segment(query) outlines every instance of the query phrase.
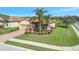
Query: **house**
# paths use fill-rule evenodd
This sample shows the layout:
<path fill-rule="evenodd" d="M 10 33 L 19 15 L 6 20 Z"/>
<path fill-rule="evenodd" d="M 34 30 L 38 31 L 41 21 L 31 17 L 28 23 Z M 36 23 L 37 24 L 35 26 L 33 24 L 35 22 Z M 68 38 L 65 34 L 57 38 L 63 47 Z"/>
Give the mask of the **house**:
<path fill-rule="evenodd" d="M 3 21 L 2 23 L 3 20 L 1 16 L 0 19 L 0 25 L 3 25 Z"/>
<path fill-rule="evenodd" d="M 54 20 L 56 19 L 52 20 L 52 25 L 51 25 L 54 29 L 56 26 L 56 20 Z"/>
<path fill-rule="evenodd" d="M 3 25 L 3 23 L 4 22 L 0 21 L 0 25 Z"/>
<path fill-rule="evenodd" d="M 28 29 L 28 27 L 30 24 L 30 18 L 28 17 L 26 18 L 24 18 L 21 22 L 20 20 L 19 29 L 21 30 L 25 30 L 27 27 Z"/>
<path fill-rule="evenodd" d="M 22 29 L 26 29 L 28 27 L 26 26 L 30 24 L 30 18 L 28 17 L 21 18 L 16 16 L 11 16 L 8 21 L 4 24 L 4 28 L 10 28 L 15 27 L 19 27 L 20 31 Z"/>
<path fill-rule="evenodd" d="M 52 29 L 56 27 L 56 20 L 50 20 L 48 23 L 47 29 L 48 31 L 52 31 Z"/>
<path fill-rule="evenodd" d="M 3 24 L 3 18 L 1 16 L 0 18 L 0 28 L 4 28 L 3 27 L 4 22 Z"/>
<path fill-rule="evenodd" d="M 3 22 L 0 21 L 0 28 L 3 28 Z"/>
<path fill-rule="evenodd" d="M 15 16 L 11 16 L 8 21 L 4 24 L 4 28 L 10 28 L 15 27 L 19 27 L 19 26 L 21 19 L 21 18 Z"/>

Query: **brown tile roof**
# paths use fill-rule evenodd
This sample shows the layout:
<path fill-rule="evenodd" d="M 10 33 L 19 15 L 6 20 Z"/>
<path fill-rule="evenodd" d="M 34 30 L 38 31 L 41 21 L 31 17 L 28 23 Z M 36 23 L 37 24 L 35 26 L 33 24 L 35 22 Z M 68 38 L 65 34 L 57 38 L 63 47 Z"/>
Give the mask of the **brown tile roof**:
<path fill-rule="evenodd" d="M 9 21 L 13 21 L 18 22 L 22 20 L 20 17 L 12 16 L 11 16 L 9 20 Z"/>

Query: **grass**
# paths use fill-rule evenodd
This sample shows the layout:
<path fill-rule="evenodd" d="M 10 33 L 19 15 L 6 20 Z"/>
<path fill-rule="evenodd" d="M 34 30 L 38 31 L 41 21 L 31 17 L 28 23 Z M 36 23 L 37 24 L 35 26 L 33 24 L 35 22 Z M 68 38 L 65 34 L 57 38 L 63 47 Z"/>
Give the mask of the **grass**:
<path fill-rule="evenodd" d="M 3 34 L 4 34 L 14 31 L 18 30 L 18 28 L 0 28 L 0 35 Z"/>
<path fill-rule="evenodd" d="M 62 46 L 73 46 L 79 44 L 79 39 L 75 33 L 71 26 L 69 28 L 59 27 L 58 27 L 55 29 L 54 30 L 51 34 L 45 35 L 29 34 L 25 34 L 18 37 L 16 38 L 24 40 L 29 40 L 39 42 L 45 43 L 53 45 Z"/>
<path fill-rule="evenodd" d="M 27 44 L 20 43 L 11 41 L 7 41 L 4 43 L 17 46 L 25 48 L 32 49 L 38 51 L 56 51 L 58 50 L 51 49 L 40 47 Z"/>

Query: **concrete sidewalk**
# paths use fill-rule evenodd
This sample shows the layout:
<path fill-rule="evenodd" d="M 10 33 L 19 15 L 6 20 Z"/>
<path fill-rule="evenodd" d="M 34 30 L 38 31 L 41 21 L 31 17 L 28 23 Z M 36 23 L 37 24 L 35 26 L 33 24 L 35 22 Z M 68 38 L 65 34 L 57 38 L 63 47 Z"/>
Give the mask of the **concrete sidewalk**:
<path fill-rule="evenodd" d="M 79 31 L 72 25 L 71 25 L 77 36 L 79 37 Z"/>
<path fill-rule="evenodd" d="M 79 45 L 73 46 L 61 46 L 51 45 L 43 43 L 36 42 L 32 41 L 23 40 L 17 39 L 10 39 L 10 41 L 18 42 L 21 43 L 28 44 L 41 47 L 46 48 L 59 50 L 66 51 L 78 51 L 79 49 Z"/>

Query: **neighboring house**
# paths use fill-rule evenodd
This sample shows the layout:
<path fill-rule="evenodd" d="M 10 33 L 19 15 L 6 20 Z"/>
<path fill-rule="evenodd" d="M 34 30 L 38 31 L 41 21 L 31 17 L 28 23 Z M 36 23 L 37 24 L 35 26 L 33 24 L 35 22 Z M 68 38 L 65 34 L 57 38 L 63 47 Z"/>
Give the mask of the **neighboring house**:
<path fill-rule="evenodd" d="M 26 26 L 30 24 L 30 18 L 29 17 L 19 18 L 21 17 L 11 16 L 9 20 L 4 24 L 4 28 L 8 28 L 19 27 L 20 30 L 25 29 L 28 27 Z"/>
<path fill-rule="evenodd" d="M 0 25 L 3 25 L 3 21 L 2 23 L 3 20 L 1 16 L 0 19 Z"/>
<path fill-rule="evenodd" d="M 0 17 L 0 28 L 3 28 L 3 19 L 4 18 Z"/>
<path fill-rule="evenodd" d="M 3 25 L 3 22 L 0 22 L 0 25 Z"/>
<path fill-rule="evenodd" d="M 56 20 L 51 20 L 53 21 L 50 20 L 47 27 L 47 30 L 51 31 L 53 27 L 54 29 L 56 26 Z"/>
<path fill-rule="evenodd" d="M 56 20 L 52 20 L 52 27 L 55 28 L 56 26 Z"/>
<path fill-rule="evenodd" d="M 9 20 L 4 24 L 4 28 L 9 28 L 14 27 L 18 27 L 20 23 L 21 19 L 19 17 L 11 16 Z"/>

